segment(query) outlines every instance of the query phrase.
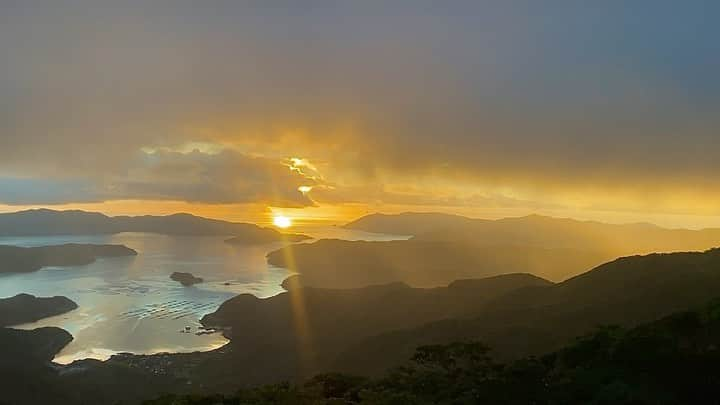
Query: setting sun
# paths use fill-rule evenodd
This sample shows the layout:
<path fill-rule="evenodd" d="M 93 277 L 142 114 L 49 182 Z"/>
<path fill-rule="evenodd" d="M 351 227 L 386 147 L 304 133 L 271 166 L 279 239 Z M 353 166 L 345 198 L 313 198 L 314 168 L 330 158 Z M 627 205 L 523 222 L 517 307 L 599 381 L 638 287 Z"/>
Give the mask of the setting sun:
<path fill-rule="evenodd" d="M 287 228 L 291 226 L 292 224 L 292 220 L 288 217 L 280 215 L 273 217 L 273 224 L 278 227 L 281 228 Z"/>

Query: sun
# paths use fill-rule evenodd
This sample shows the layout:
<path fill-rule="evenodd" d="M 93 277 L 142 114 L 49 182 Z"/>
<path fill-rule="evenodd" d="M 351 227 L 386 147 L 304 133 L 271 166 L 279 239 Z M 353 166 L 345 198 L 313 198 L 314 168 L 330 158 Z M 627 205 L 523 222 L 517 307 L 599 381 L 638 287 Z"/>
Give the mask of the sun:
<path fill-rule="evenodd" d="M 291 226 L 292 224 L 292 220 L 288 217 L 280 215 L 278 215 L 273 218 L 273 224 L 276 226 L 280 228 L 287 228 Z"/>

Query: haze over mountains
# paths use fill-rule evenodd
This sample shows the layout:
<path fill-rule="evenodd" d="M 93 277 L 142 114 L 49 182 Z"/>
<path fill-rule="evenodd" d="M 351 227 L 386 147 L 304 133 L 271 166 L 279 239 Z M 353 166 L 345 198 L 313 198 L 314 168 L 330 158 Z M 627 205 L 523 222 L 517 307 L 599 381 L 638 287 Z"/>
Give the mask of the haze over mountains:
<path fill-rule="evenodd" d="M 413 240 L 428 241 L 453 241 L 485 246 L 503 246 L 514 245 L 556 248 L 569 248 L 607 252 L 615 257 L 656 252 L 705 250 L 720 246 L 720 229 L 689 230 L 685 229 L 666 229 L 650 224 L 625 224 L 619 225 L 588 221 L 532 215 L 524 217 L 500 219 L 496 220 L 474 219 L 453 215 L 429 213 L 405 213 L 394 215 L 372 214 L 345 225 L 348 228 L 374 232 L 413 235 Z"/>
<path fill-rule="evenodd" d="M 237 223 L 204 218 L 184 213 L 165 216 L 141 216 L 137 217 L 123 216 L 110 217 L 103 214 L 83 211 L 57 211 L 45 209 L 0 214 L 0 236 L 79 235 L 114 234 L 124 232 L 141 232 L 178 235 L 210 236 L 210 235 L 239 237 L 244 243 L 266 243 L 280 241 L 285 237 L 295 241 L 308 238 L 302 235 L 285 235 L 273 229 L 260 227 L 253 224 Z"/>
<path fill-rule="evenodd" d="M 309 244 L 291 245 L 270 253 L 267 258 L 270 264 L 287 268 L 301 275 L 299 282 L 307 286 L 330 288 L 353 288 L 393 282 L 403 282 L 416 287 L 433 287 L 446 285 L 458 279 L 479 278 L 511 273 L 529 273 L 554 281 L 559 281 L 582 272 L 599 264 L 617 257 L 604 252 L 569 248 L 550 248 L 518 245 L 492 246 L 475 245 L 471 242 L 424 241 L 420 240 L 377 242 L 332 240 L 322 240 Z"/>
<path fill-rule="evenodd" d="M 720 229 L 693 230 L 667 229 L 648 224 L 613 225 L 594 222 L 538 216 L 494 220 L 472 219 L 454 215 L 422 213 L 406 213 L 395 215 L 372 214 L 344 226 L 350 229 L 394 234 L 415 235 L 408 241 L 375 242 L 330 240 L 323 240 L 310 244 L 288 246 L 267 255 L 270 264 L 286 267 L 303 275 L 298 282 L 308 286 L 335 288 L 349 288 L 393 282 L 404 282 L 417 287 L 441 286 L 461 278 L 478 278 L 511 273 L 529 273 L 554 281 L 561 281 L 582 273 L 589 269 L 621 256 L 658 252 L 703 251 L 720 245 Z"/>

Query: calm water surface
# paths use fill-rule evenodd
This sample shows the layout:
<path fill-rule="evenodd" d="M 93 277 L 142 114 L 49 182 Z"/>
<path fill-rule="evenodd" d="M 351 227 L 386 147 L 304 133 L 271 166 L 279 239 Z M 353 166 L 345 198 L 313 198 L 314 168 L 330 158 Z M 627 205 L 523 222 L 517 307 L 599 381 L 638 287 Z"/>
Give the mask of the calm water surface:
<path fill-rule="evenodd" d="M 55 359 L 59 364 L 85 358 L 104 359 L 117 352 L 127 352 L 148 354 L 162 352 L 186 352 L 215 349 L 227 342 L 220 334 L 196 335 L 202 316 L 213 311 L 224 301 L 240 293 L 249 293 L 262 298 L 275 295 L 283 291 L 279 284 L 290 274 L 287 270 L 266 264 L 266 254 L 284 245 L 280 243 L 252 246 L 235 246 L 224 243 L 225 237 L 185 237 L 140 233 L 124 233 L 115 235 L 0 238 L 0 245 L 40 246 L 70 243 L 123 244 L 138 251 L 138 256 L 101 259 L 87 266 L 42 269 L 38 272 L 0 275 L 0 297 L 7 297 L 22 293 L 44 296 L 66 295 L 80 306 L 70 313 L 15 327 L 29 329 L 45 326 L 57 326 L 69 331 L 75 338 Z M 401 236 L 373 234 L 334 227 L 309 227 L 300 231 L 317 238 L 334 238 L 352 240 L 389 240 L 406 238 Z M 168 278 L 174 271 L 189 272 L 204 279 L 203 283 L 187 288 Z M 184 332 L 188 326 L 191 333 Z"/>

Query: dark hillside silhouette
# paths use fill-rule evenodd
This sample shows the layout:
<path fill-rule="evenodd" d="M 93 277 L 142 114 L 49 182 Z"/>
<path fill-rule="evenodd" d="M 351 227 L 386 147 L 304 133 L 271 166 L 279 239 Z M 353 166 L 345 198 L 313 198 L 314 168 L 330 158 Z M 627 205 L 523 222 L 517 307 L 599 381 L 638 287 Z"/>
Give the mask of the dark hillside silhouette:
<path fill-rule="evenodd" d="M 9 298 L 0 298 L 0 327 L 4 327 L 26 323 L 34 322 L 44 318 L 65 313 L 77 308 L 77 304 L 71 300 L 62 296 L 48 297 L 37 297 L 27 294 L 20 294 Z"/>
<path fill-rule="evenodd" d="M 429 344 L 439 344 L 468 339 L 479 339 L 491 346 L 500 359 L 510 359 L 541 353 L 560 347 L 573 337 L 599 325 L 614 324 L 629 326 L 654 320 L 671 313 L 704 303 L 720 294 L 720 249 L 714 249 L 703 253 L 699 252 L 649 255 L 623 258 L 604 265 L 567 281 L 543 288 L 530 288 L 513 291 L 485 305 L 475 320 L 449 320 L 432 323 L 416 328 L 392 332 L 369 339 L 350 349 L 338 361 L 338 366 L 352 372 L 377 373 L 397 363 L 411 354 L 414 347 Z"/>
<path fill-rule="evenodd" d="M 720 393 L 720 369 L 717 365 L 720 360 L 720 302 L 716 301 L 701 310 L 675 313 L 661 320 L 629 329 L 607 326 L 580 337 L 559 350 L 540 357 L 530 357 L 504 364 L 492 360 L 492 349 L 479 342 L 456 342 L 445 345 L 422 346 L 416 349 L 409 361 L 375 379 L 332 373 L 318 375 L 301 384 L 280 384 L 240 390 L 230 395 L 177 397 L 169 396 L 147 401 L 146 405 L 188 404 L 306 404 L 470 404 L 478 403 L 501 404 L 633 404 L 637 405 L 716 404 Z"/>
<path fill-rule="evenodd" d="M 61 267 L 86 265 L 94 262 L 97 258 L 106 257 L 124 257 L 137 255 L 136 251 L 121 245 L 68 244 L 27 248 L 12 246 L 0 245 L 0 273 L 25 272 L 36 271 L 44 267 L 56 266 Z"/>

